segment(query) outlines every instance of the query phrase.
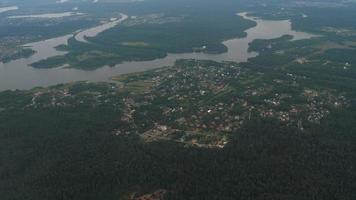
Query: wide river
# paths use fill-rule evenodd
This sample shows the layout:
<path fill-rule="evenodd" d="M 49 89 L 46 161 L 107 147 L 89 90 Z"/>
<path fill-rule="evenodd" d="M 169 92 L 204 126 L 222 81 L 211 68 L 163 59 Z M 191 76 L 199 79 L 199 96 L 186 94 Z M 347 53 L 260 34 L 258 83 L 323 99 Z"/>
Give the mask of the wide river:
<path fill-rule="evenodd" d="M 39 86 L 47 86 L 75 81 L 108 81 L 111 77 L 115 75 L 142 71 L 165 66 L 172 66 L 177 59 L 205 59 L 219 61 L 227 61 L 244 62 L 253 57 L 257 56 L 257 52 L 248 52 L 249 43 L 256 39 L 271 39 L 280 37 L 287 34 L 294 36 L 294 40 L 307 39 L 316 36 L 308 33 L 293 31 L 289 20 L 265 20 L 249 17 L 244 13 L 238 14 L 246 19 L 255 21 L 258 24 L 254 27 L 246 30 L 247 37 L 228 40 L 222 43 L 228 47 L 228 52 L 221 54 L 190 53 L 176 54 L 169 54 L 165 58 L 148 61 L 130 62 L 119 64 L 114 67 L 104 67 L 91 71 L 87 71 L 68 68 L 42 69 L 36 69 L 29 66 L 32 63 L 52 56 L 64 54 L 66 53 L 57 51 L 53 48 L 61 44 L 66 44 L 69 38 L 73 37 L 73 34 L 25 45 L 34 49 L 37 53 L 29 58 L 16 60 L 6 64 L 0 63 L 0 91 L 6 90 L 23 89 L 28 89 Z M 98 28 L 98 32 L 104 31 L 101 24 Z M 91 28 L 90 30 L 91 34 L 95 29 Z"/>

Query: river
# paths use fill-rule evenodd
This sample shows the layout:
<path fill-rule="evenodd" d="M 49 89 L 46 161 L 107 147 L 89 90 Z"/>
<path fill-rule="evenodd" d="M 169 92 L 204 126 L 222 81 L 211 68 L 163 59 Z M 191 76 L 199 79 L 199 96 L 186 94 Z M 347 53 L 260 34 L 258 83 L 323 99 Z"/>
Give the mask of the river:
<path fill-rule="evenodd" d="M 10 16 L 7 18 L 13 19 L 30 18 L 59 18 L 68 17 L 76 15 L 84 15 L 84 13 L 70 12 L 65 12 L 61 13 L 48 13 L 44 14 L 28 15 L 22 15 L 14 16 Z"/>
<path fill-rule="evenodd" d="M 6 7 L 0 7 L 0 13 L 8 12 L 9 11 L 18 10 L 18 7 L 16 6 L 10 6 Z"/>
<path fill-rule="evenodd" d="M 228 48 L 228 52 L 221 54 L 190 53 L 176 54 L 169 54 L 165 58 L 148 61 L 131 62 L 127 62 L 111 67 L 106 66 L 92 71 L 88 71 L 69 68 L 41 69 L 36 69 L 29 66 L 32 63 L 52 56 L 64 54 L 65 52 L 56 51 L 54 47 L 62 44 L 66 44 L 68 39 L 74 35 L 68 35 L 52 39 L 26 45 L 38 52 L 30 58 L 16 60 L 6 64 L 0 63 L 0 91 L 11 89 L 29 89 L 38 86 L 47 86 L 75 81 L 108 81 L 112 76 L 121 74 L 144 71 L 150 69 L 166 66 L 172 66 L 177 59 L 196 59 L 222 61 L 227 61 L 244 62 L 253 57 L 258 56 L 257 52 L 248 52 L 249 43 L 256 39 L 271 39 L 280 37 L 287 34 L 294 36 L 293 40 L 308 39 L 316 36 L 308 33 L 293 31 L 289 20 L 264 20 L 250 17 L 245 13 L 238 14 L 246 19 L 255 21 L 257 24 L 256 26 L 246 30 L 247 36 L 243 38 L 236 38 L 223 42 Z M 103 31 L 103 25 L 99 25 L 98 29 L 90 28 L 90 34 L 80 34 L 83 35 L 94 36 Z M 104 26 L 110 28 L 113 26 Z M 80 36 L 80 40 L 84 39 Z M 84 30 L 83 32 L 89 33 Z"/>
<path fill-rule="evenodd" d="M 121 14 L 121 17 L 118 19 L 113 19 L 109 22 L 96 27 L 95 27 L 82 31 L 75 35 L 75 39 L 78 41 L 83 42 L 88 42 L 86 39 L 86 37 L 95 37 L 100 33 L 104 31 L 114 27 L 121 23 L 127 19 L 128 19 L 128 16 L 124 14 Z"/>

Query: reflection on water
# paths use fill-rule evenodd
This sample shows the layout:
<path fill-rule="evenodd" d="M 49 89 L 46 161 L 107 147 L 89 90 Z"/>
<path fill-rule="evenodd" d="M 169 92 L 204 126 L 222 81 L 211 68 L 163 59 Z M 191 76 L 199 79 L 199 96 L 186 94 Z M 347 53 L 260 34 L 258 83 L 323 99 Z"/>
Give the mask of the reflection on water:
<path fill-rule="evenodd" d="M 18 7 L 16 6 L 10 6 L 6 7 L 0 7 L 0 13 L 2 13 L 14 10 L 18 10 Z"/>
<path fill-rule="evenodd" d="M 190 53 L 178 54 L 168 54 L 167 57 L 150 61 L 130 62 L 119 64 L 114 67 L 103 67 L 93 71 L 82 71 L 84 70 L 58 68 L 54 69 L 37 69 L 27 66 L 30 64 L 39 60 L 53 56 L 65 53 L 56 51 L 53 47 L 67 43 L 68 38 L 73 37 L 70 35 L 35 43 L 29 45 L 39 53 L 27 59 L 21 59 L 5 64 L 0 64 L 0 90 L 13 89 L 29 89 L 38 86 L 46 86 L 74 81 L 88 80 L 91 81 L 106 81 L 114 75 L 143 71 L 146 70 L 164 66 L 172 66 L 177 59 L 206 59 L 218 61 L 229 61 L 244 62 L 249 58 L 257 56 L 257 52 L 248 52 L 249 43 L 256 39 L 273 39 L 287 34 L 294 36 L 294 39 L 306 39 L 316 36 L 311 34 L 291 30 L 291 22 L 287 20 L 278 21 L 257 19 L 246 16 L 246 13 L 240 13 L 239 15 L 247 19 L 258 22 L 256 26 L 247 30 L 247 37 L 234 39 L 223 42 L 228 48 L 228 52 L 221 54 Z"/>
<path fill-rule="evenodd" d="M 22 59 L 14 61 L 11 63 L 16 63 L 21 60 L 25 61 L 26 66 L 27 65 L 50 57 L 61 55 L 63 55 L 67 52 L 59 51 L 58 51 L 54 48 L 60 45 L 67 45 L 68 43 L 68 39 L 74 36 L 70 34 L 68 35 L 63 36 L 56 38 L 50 39 L 38 42 L 26 44 L 25 47 L 28 47 L 32 49 L 37 52 L 34 55 L 27 59 Z"/>
<path fill-rule="evenodd" d="M 128 17 L 127 15 L 123 14 L 122 13 L 120 19 L 115 19 L 108 23 L 106 23 L 102 25 L 88 29 L 84 31 L 78 33 L 75 37 L 76 40 L 82 42 L 89 42 L 84 38 L 89 37 L 95 37 L 100 33 L 104 31 L 114 27 L 126 20 Z"/>
<path fill-rule="evenodd" d="M 83 13 L 71 12 L 64 12 L 62 13 L 53 13 L 30 15 L 22 15 L 14 16 L 10 16 L 7 18 L 13 19 L 30 18 L 58 18 L 67 17 L 75 15 L 83 15 Z"/>

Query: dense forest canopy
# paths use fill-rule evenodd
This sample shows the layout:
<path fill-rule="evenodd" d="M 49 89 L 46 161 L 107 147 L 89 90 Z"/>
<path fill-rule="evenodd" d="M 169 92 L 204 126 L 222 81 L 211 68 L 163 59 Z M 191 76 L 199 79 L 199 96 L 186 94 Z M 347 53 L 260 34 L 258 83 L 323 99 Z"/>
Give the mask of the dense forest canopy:
<path fill-rule="evenodd" d="M 352 1 L 237 0 L 225 0 L 151 0 L 139 1 L 101 0 L 97 2 L 80 0 L 57 1 L 31 0 L 0 0 L 0 7 L 16 5 L 21 9 L 0 13 L 0 59 L 9 62 L 35 53 L 20 46 L 26 43 L 55 37 L 97 25 L 123 12 L 135 17 L 122 24 L 91 38 L 86 43 L 70 38 L 67 44 L 56 47 L 68 53 L 36 62 L 25 69 L 38 70 L 66 70 L 63 64 L 73 68 L 90 70 L 131 60 L 147 60 L 164 57 L 169 53 L 191 52 L 206 44 L 207 53 L 222 53 L 228 50 L 221 42 L 228 38 L 245 37 L 247 29 L 257 26 L 255 22 L 236 16 L 237 12 L 247 11 L 250 15 L 267 20 L 290 20 L 294 30 L 306 31 L 319 36 L 296 41 L 289 35 L 268 39 L 256 39 L 249 44 L 249 50 L 258 54 L 243 63 L 189 59 L 177 60 L 174 65 L 130 74 L 114 75 L 109 82 L 75 82 L 23 90 L 0 91 L 0 200 L 123 200 L 160 199 L 185 200 L 189 199 L 230 200 L 242 199 L 261 200 L 352 200 L 356 199 L 356 63 L 355 56 L 356 50 L 356 4 Z M 64 12 L 75 7 L 88 14 L 67 19 L 22 19 L 10 20 L 8 16 L 33 13 Z"/>

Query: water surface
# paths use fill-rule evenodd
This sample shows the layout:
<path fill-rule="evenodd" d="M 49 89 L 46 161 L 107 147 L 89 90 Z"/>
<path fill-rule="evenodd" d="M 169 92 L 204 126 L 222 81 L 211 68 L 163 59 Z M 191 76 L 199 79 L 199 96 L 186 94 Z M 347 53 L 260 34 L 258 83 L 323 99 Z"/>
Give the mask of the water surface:
<path fill-rule="evenodd" d="M 4 13 L 5 12 L 14 10 L 18 10 L 18 7 L 16 6 L 9 6 L 7 7 L 0 7 L 0 13 Z"/>
<path fill-rule="evenodd" d="M 128 16 L 124 14 L 121 14 L 121 17 L 118 19 L 111 19 L 111 21 L 107 23 L 101 24 L 103 25 L 98 26 L 82 31 L 75 35 L 75 39 L 78 41 L 83 42 L 89 42 L 85 39 L 88 37 L 95 37 L 100 33 L 104 31 L 112 28 L 116 26 L 124 21 L 128 18 Z"/>
<path fill-rule="evenodd" d="M 37 69 L 27 66 L 30 64 L 39 60 L 66 53 L 57 51 L 53 48 L 61 44 L 66 44 L 68 39 L 74 35 L 69 35 L 44 41 L 29 44 L 32 48 L 38 52 L 33 56 L 27 59 L 21 59 L 5 64 L 0 64 L 0 90 L 13 89 L 29 89 L 38 86 L 46 86 L 74 81 L 108 81 L 112 76 L 121 74 L 144 71 L 150 69 L 166 66 L 172 66 L 177 59 L 205 59 L 219 61 L 227 61 L 244 62 L 253 57 L 258 56 L 257 52 L 248 52 L 249 43 L 256 39 L 271 39 L 280 37 L 287 34 L 293 36 L 295 40 L 312 38 L 316 36 L 308 33 L 293 31 L 289 20 L 265 20 L 248 17 L 246 13 L 238 14 L 246 19 L 255 21 L 258 24 L 254 27 L 246 30 L 247 36 L 243 38 L 236 38 L 223 42 L 228 48 L 228 52 L 221 54 L 190 53 L 176 54 L 168 54 L 167 57 L 150 61 L 128 62 L 116 65 L 115 67 L 103 67 L 93 71 L 86 71 L 75 69 L 66 68 L 46 69 Z M 78 40 L 86 39 L 85 37 L 95 36 L 98 32 L 92 32 L 92 28 L 90 33 L 86 30 Z M 103 28 L 98 28 L 97 31 L 103 31 Z"/>
<path fill-rule="evenodd" d="M 40 14 L 26 15 L 10 16 L 7 18 L 13 19 L 30 18 L 51 18 L 49 19 L 55 18 L 59 18 L 68 17 L 76 15 L 83 15 L 83 13 L 71 12 L 63 12 L 61 13 L 52 13 Z"/>

